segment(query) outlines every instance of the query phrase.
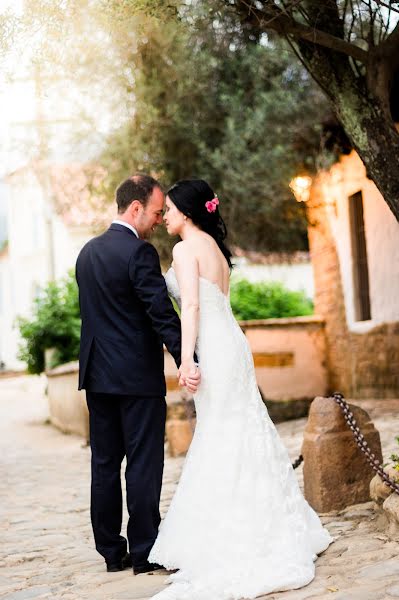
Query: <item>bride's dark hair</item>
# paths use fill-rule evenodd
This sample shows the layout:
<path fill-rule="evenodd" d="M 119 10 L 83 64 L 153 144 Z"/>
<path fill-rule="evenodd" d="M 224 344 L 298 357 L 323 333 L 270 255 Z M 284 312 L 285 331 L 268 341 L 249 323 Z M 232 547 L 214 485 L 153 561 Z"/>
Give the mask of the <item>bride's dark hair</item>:
<path fill-rule="evenodd" d="M 191 218 L 194 224 L 214 238 L 220 249 L 227 261 L 231 270 L 232 267 L 231 258 L 232 254 L 224 242 L 227 235 L 227 228 L 221 216 L 217 205 L 212 206 L 215 210 L 210 212 L 207 208 L 206 203 L 214 200 L 215 194 L 207 182 L 201 179 L 191 179 L 187 180 L 181 180 L 176 183 L 168 190 L 167 194 L 179 210 L 188 217 Z"/>

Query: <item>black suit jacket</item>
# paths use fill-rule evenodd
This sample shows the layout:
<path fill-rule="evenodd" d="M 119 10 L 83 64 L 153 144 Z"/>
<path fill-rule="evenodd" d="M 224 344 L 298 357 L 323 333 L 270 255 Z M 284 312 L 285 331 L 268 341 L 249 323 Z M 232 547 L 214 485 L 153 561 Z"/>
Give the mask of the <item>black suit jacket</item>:
<path fill-rule="evenodd" d="M 76 266 L 76 276 L 79 288 L 79 298 L 82 322 L 81 334 L 79 388 L 102 393 L 162 396 L 166 394 L 163 347 L 164 342 L 179 367 L 181 348 L 181 334 L 180 321 L 172 305 L 160 267 L 159 258 L 155 248 L 148 242 L 137 238 L 133 232 L 123 225 L 113 224 L 105 233 L 89 241 L 80 252 Z"/>

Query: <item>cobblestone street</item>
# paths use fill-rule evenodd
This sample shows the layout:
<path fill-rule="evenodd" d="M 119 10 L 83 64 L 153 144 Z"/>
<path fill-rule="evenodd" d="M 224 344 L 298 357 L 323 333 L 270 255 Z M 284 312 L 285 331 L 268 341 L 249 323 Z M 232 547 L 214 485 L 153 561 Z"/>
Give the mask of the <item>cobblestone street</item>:
<path fill-rule="evenodd" d="M 165 573 L 133 577 L 131 571 L 107 574 L 102 560 L 93 547 L 89 508 L 90 450 L 79 437 L 62 434 L 49 424 L 44 378 L 22 376 L 0 380 L 1 521 L 0 598 L 15 600 L 50 598 L 69 600 L 85 599 L 96 600 L 145 600 L 164 587 Z M 269 595 L 267 600 L 320 600 L 330 598 L 334 600 L 386 600 L 399 597 L 399 544 L 388 540 L 381 530 L 370 502 L 322 517 L 336 541 L 318 560 L 316 579 L 308 586 L 300 590 Z M 381 435 L 385 460 L 395 448 L 395 436 L 399 434 L 399 401 L 362 402 L 362 407 L 369 411 Z M 170 501 L 183 464 L 183 459 L 166 459 L 161 509 L 164 513 Z M 279 424 L 279 430 L 293 459 L 300 451 L 305 419 Z M 297 472 L 301 479 L 301 467 Z"/>

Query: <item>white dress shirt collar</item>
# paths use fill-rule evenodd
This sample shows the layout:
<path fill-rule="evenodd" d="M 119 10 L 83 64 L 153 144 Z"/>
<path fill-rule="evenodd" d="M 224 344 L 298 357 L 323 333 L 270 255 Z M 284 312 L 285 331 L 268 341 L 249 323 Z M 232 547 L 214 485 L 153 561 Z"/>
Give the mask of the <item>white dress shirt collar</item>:
<path fill-rule="evenodd" d="M 131 230 L 136 236 L 138 239 L 139 237 L 137 230 L 133 227 L 133 226 L 128 223 L 124 221 L 119 220 L 115 220 L 111 223 L 124 226 Z"/>

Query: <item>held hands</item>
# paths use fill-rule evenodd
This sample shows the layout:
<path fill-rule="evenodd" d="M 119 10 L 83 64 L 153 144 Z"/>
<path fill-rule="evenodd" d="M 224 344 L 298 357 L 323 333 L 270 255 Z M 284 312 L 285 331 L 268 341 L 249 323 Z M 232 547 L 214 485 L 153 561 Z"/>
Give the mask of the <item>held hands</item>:
<path fill-rule="evenodd" d="M 179 385 L 186 387 L 189 392 L 195 394 L 200 384 L 201 378 L 201 374 L 198 365 L 195 364 L 193 360 L 189 362 L 182 362 L 178 372 L 177 376 L 179 380 Z"/>

